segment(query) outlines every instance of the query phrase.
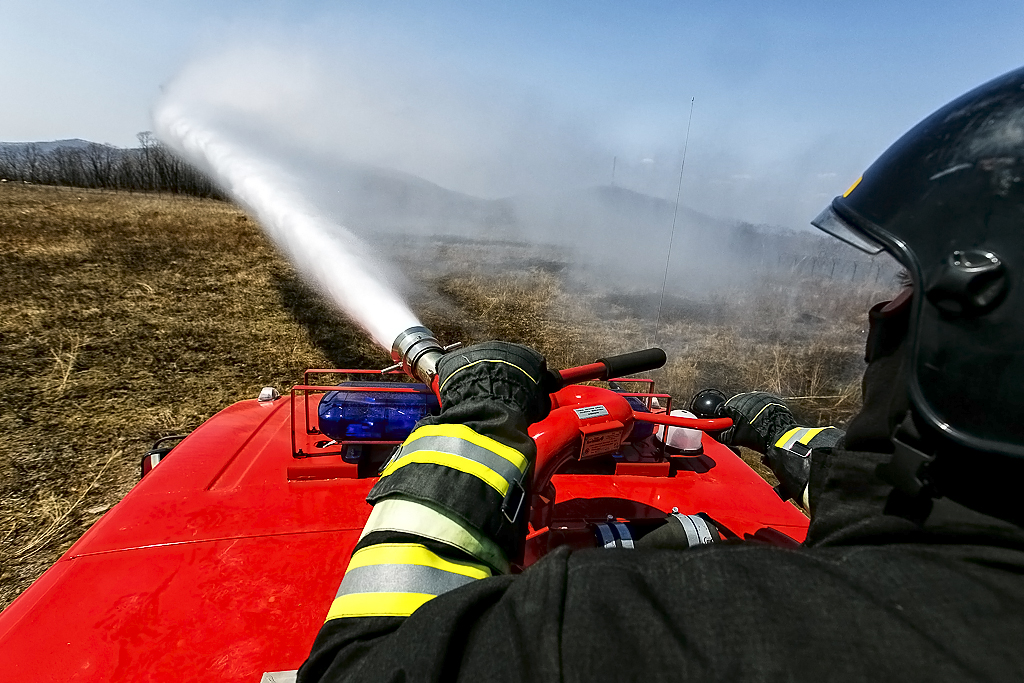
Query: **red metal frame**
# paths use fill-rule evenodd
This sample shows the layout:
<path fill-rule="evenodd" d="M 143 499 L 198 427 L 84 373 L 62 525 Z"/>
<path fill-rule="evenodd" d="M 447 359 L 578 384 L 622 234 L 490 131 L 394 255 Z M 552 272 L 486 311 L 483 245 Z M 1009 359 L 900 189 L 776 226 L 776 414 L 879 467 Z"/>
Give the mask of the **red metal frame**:
<path fill-rule="evenodd" d="M 666 406 L 660 409 L 659 412 L 670 412 L 672 399 L 670 395 L 655 393 L 655 380 L 650 378 L 620 378 L 608 379 L 609 383 L 614 382 L 619 384 L 630 383 L 649 384 L 647 391 L 627 392 L 622 393 L 622 396 L 646 398 L 645 404 L 649 411 L 654 412 L 653 402 L 653 398 L 666 399 Z"/>
<path fill-rule="evenodd" d="M 710 419 L 690 418 L 666 414 L 644 413 L 634 413 L 634 419 L 655 424 L 688 428 L 704 431 L 719 431 L 731 427 L 733 423 L 730 418 L 718 418 Z"/>

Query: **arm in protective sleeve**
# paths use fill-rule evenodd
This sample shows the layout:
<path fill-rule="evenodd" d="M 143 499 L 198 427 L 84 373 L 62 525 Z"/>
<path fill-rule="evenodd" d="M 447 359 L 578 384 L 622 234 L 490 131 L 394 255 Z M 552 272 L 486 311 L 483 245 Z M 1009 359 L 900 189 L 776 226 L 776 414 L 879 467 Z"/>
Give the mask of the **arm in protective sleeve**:
<path fill-rule="evenodd" d="M 733 419 L 735 425 L 717 437 L 726 445 L 747 447 L 762 454 L 780 482 L 778 490 L 781 496 L 795 500 L 806 509 L 810 509 L 808 484 L 811 477 L 811 450 L 834 447 L 844 436 L 844 432 L 836 427 L 808 427 L 800 425 L 781 398 L 767 392 L 749 392 L 733 396 L 721 406 L 720 412 Z"/>
<path fill-rule="evenodd" d="M 794 425 L 774 438 L 769 444 L 765 457 L 769 465 L 780 481 L 780 495 L 793 499 L 806 510 L 810 510 L 810 484 L 812 462 L 811 453 L 813 449 L 832 448 L 843 438 L 845 432 L 835 427 L 805 427 Z"/>
<path fill-rule="evenodd" d="M 358 668 L 358 651 L 375 657 L 368 644 L 397 630 L 406 617 L 437 596 L 470 583 L 509 571 L 509 559 L 518 554 L 525 532 L 530 468 L 535 457 L 535 444 L 527 433 L 527 425 L 546 414 L 549 404 L 543 384 L 546 368 L 542 356 L 524 347 L 494 342 L 443 357 L 438 367 L 442 414 L 422 420 L 386 465 L 367 499 L 374 506 L 309 658 L 300 671 L 299 681 L 336 680 Z"/>

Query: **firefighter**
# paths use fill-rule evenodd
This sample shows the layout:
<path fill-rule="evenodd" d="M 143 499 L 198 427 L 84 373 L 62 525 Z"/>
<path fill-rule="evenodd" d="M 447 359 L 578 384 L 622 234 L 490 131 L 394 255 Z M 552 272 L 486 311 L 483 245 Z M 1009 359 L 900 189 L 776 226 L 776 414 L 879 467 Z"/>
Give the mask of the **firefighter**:
<path fill-rule="evenodd" d="M 1024 68 L 993 80 L 940 109 L 902 137 L 816 219 L 813 224 L 869 252 L 888 251 L 907 269 L 912 286 L 871 310 L 862 410 L 843 431 L 798 426 L 783 403 L 764 393 L 740 394 L 721 408 L 735 423 L 720 439 L 761 449 L 780 478 L 784 493 L 807 502 L 812 518 L 805 546 L 791 549 L 740 541 L 629 550 L 556 550 L 515 578 L 506 572 L 523 539 L 533 445 L 525 429 L 550 409 L 544 359 L 530 349 L 494 341 L 445 356 L 438 363 L 442 412 L 420 424 L 383 471 L 368 500 L 375 505 L 327 618 L 298 677 L 300 681 L 825 680 L 1024 680 L 1024 498 L 1017 490 L 1024 475 Z"/>

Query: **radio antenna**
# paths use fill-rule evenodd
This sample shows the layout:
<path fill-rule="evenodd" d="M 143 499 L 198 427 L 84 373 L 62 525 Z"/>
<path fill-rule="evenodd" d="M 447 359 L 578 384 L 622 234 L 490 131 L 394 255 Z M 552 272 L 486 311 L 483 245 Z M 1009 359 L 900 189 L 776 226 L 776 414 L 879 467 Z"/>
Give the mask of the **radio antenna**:
<path fill-rule="evenodd" d="M 677 222 L 683 176 L 693 111 L 694 107 L 695 97 L 692 97 L 690 110 L 684 143 L 684 147 L 678 180 L 670 237 L 667 251 L 663 285 L 655 328 L 654 345 L 657 345 L 665 298 L 672 250 Z"/>

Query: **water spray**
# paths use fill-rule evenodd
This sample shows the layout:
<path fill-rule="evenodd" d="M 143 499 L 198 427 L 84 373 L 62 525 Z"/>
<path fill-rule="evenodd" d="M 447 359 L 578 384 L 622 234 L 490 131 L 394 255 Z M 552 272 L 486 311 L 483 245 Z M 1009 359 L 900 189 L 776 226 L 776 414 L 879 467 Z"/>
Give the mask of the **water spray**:
<path fill-rule="evenodd" d="M 368 252 L 353 234 L 322 216 L 298 191 L 290 188 L 289 178 L 276 166 L 220 132 L 171 98 L 158 106 L 154 117 L 158 136 L 194 164 L 208 171 L 220 186 L 253 214 L 269 236 L 303 274 L 329 296 L 338 307 L 352 317 L 387 352 L 398 334 L 413 329 L 425 330 L 405 303 L 388 284 L 382 272 L 369 261 Z M 415 347 L 416 354 L 410 367 L 428 366 L 420 351 L 422 344 Z"/>

